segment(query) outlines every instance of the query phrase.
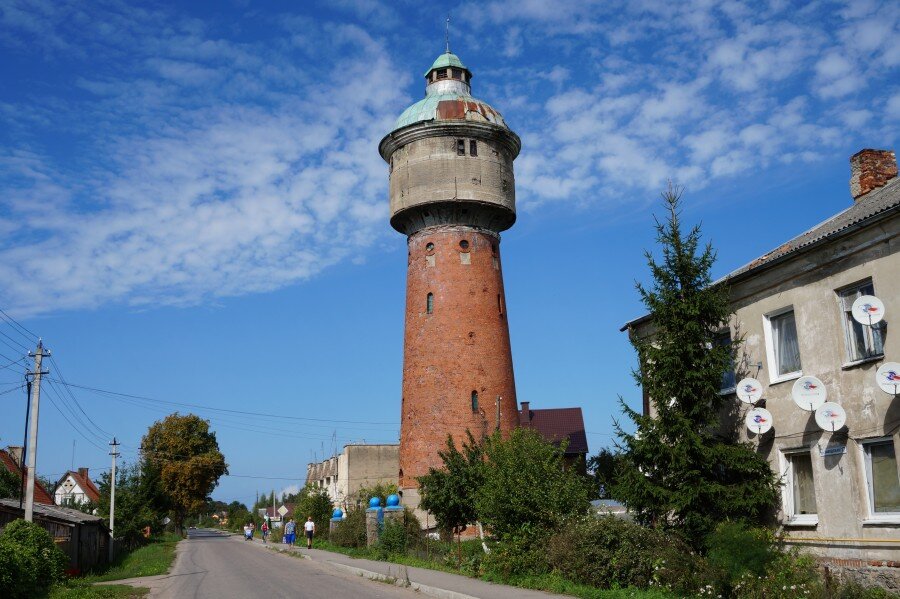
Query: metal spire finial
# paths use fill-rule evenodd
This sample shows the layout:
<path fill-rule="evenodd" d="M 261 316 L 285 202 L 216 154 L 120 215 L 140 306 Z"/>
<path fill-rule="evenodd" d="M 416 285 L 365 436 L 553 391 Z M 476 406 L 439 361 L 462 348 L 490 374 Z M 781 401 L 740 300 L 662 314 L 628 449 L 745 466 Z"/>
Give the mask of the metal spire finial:
<path fill-rule="evenodd" d="M 450 19 L 451 21 L 450 15 L 448 12 L 448 16 L 446 20 L 446 30 L 445 34 L 446 42 L 446 53 L 449 54 L 450 52 L 449 35 Z"/>

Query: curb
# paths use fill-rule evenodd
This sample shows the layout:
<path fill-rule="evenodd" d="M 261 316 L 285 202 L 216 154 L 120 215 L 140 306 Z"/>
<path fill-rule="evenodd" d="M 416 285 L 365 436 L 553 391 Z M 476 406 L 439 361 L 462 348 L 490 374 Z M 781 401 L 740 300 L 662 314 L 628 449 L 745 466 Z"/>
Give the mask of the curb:
<path fill-rule="evenodd" d="M 324 562 L 333 568 L 376 581 L 392 584 L 399 587 L 408 588 L 439 599 L 480 599 L 473 596 L 457 592 L 409 581 L 407 567 L 403 565 L 397 565 L 397 576 L 392 575 L 394 565 L 390 565 L 387 575 L 335 562 L 325 560 Z"/>

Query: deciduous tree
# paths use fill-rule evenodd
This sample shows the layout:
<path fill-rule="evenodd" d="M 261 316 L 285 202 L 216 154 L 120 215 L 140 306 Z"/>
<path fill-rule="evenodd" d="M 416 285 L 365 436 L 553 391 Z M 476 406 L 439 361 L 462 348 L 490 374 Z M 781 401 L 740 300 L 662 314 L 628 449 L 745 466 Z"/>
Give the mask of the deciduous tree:
<path fill-rule="evenodd" d="M 483 451 L 469 431 L 467 440 L 463 442 L 462 451 L 457 448 L 451 436 L 448 435 L 447 448 L 438 454 L 444 464 L 441 469 L 430 468 L 428 474 L 418 478 L 421 497 L 421 508 L 435 516 L 439 529 L 446 538 L 454 532 L 458 534 L 463 527 L 474 522 L 478 519 L 475 502 L 476 493 L 483 483 L 484 477 Z"/>
<path fill-rule="evenodd" d="M 229 471 L 224 457 L 219 449 L 215 433 L 209 430 L 209 422 L 193 414 L 183 415 L 175 413 L 152 425 L 143 439 L 141 449 L 144 462 L 154 475 L 158 474 L 161 486 L 170 502 L 176 527 L 181 532 L 186 515 L 202 510 L 208 496 L 216 486 L 220 477 Z"/>

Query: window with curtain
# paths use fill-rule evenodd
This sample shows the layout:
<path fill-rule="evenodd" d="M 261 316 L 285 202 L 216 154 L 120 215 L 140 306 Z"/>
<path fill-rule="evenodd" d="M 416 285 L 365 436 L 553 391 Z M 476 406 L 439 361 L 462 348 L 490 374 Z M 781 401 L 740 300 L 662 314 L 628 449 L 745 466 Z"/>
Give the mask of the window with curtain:
<path fill-rule="evenodd" d="M 772 337 L 772 346 L 777 374 L 779 376 L 801 371 L 801 363 L 794 310 L 790 310 L 785 312 L 769 317 L 770 326 Z"/>
<path fill-rule="evenodd" d="M 817 516 L 817 510 L 813 470 L 811 455 L 809 451 L 786 454 L 789 472 L 786 478 L 789 486 L 788 493 L 790 500 L 788 514 L 791 519 L 802 521 L 804 516 L 808 517 Z"/>
<path fill-rule="evenodd" d="M 872 326 L 860 324 L 853 318 L 851 310 L 854 301 L 859 297 L 865 295 L 875 295 L 874 286 L 871 279 L 851 288 L 845 289 L 839 292 L 847 347 L 847 360 L 856 361 L 871 357 L 883 355 L 884 321 Z"/>
<path fill-rule="evenodd" d="M 893 440 L 889 438 L 864 444 L 870 511 L 872 515 L 900 514 L 900 475 L 898 475 L 896 455 Z"/>

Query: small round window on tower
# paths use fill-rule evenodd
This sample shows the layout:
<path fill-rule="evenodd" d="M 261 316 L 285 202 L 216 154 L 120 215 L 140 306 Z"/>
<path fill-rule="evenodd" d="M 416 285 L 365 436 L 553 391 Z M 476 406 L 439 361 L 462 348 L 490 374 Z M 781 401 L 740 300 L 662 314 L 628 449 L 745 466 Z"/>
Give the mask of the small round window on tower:
<path fill-rule="evenodd" d="M 434 244 L 430 242 L 428 243 L 427 243 L 425 247 L 426 251 L 430 252 L 434 250 Z"/>
<path fill-rule="evenodd" d="M 463 250 L 467 250 L 469 247 L 469 241 L 465 240 L 461 240 L 459 244 L 460 246 Z"/>

